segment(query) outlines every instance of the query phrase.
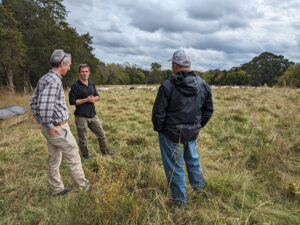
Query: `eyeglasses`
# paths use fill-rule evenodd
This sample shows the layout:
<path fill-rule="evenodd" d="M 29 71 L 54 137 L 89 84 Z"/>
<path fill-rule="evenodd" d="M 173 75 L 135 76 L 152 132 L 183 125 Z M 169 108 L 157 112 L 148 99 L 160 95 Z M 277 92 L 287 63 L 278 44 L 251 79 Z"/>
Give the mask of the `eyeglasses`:
<path fill-rule="evenodd" d="M 60 60 L 59 65 L 60 65 L 63 60 L 67 57 L 68 57 L 68 54 L 64 53 L 64 55 L 62 59 Z"/>

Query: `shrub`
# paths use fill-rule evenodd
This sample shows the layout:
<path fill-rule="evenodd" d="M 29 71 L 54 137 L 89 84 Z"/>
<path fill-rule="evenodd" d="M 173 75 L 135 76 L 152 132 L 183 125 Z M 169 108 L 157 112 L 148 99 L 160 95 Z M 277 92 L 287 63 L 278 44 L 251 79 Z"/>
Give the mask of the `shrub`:
<path fill-rule="evenodd" d="M 278 84 L 282 86 L 288 86 L 293 87 L 300 88 L 300 64 L 298 64 L 293 66 L 292 66 L 288 68 L 286 72 L 278 79 Z"/>

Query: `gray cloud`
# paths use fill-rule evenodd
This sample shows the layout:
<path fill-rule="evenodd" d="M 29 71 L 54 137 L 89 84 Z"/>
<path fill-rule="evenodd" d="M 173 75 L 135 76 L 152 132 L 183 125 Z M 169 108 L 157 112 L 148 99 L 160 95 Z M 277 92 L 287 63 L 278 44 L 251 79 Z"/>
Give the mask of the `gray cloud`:
<path fill-rule="evenodd" d="M 121 33 L 105 32 L 99 32 L 98 30 L 96 37 L 97 37 L 94 42 L 95 45 L 108 47 L 113 48 L 131 48 L 135 46 L 135 45 L 132 40 L 131 40 L 125 35 Z"/>
<path fill-rule="evenodd" d="M 164 1 L 152 0 L 146 2 L 141 0 L 106 0 L 100 1 L 92 0 L 88 2 L 79 0 L 63 0 L 69 12 L 68 21 L 80 34 L 88 32 L 93 36 L 95 55 L 106 63 L 122 63 L 127 62 L 148 68 L 153 61 L 162 64 L 163 68 L 170 68 L 170 63 L 166 61 L 176 49 L 186 49 L 194 60 L 192 65 L 196 69 L 204 70 L 216 68 L 227 69 L 249 61 L 255 56 L 265 51 L 283 55 L 287 58 L 294 61 L 300 61 L 300 28 L 299 24 L 300 18 L 299 12 L 300 2 L 291 0 L 268 0 L 264 1 L 256 0 L 249 1 L 227 0 L 222 1 L 214 0 L 168 0 Z"/>
<path fill-rule="evenodd" d="M 251 18 L 255 18 L 262 17 L 263 13 L 258 11 L 258 10 L 255 6 L 257 3 L 257 1 L 253 1 L 251 2 L 247 1 L 225 0 L 221 1 L 215 0 L 206 0 L 198 1 L 194 0 L 189 2 L 189 6 L 187 7 L 187 11 L 190 17 L 198 19 L 207 20 L 218 20 L 223 19 L 227 17 L 232 17 L 239 20 L 245 20 L 245 22 Z"/>
<path fill-rule="evenodd" d="M 137 4 L 129 10 L 128 14 L 131 20 L 131 25 L 141 30 L 149 32 L 154 32 L 160 30 L 167 32 L 179 32 L 184 31 L 203 32 L 210 33 L 215 31 L 218 29 L 218 25 L 215 21 L 208 22 L 209 24 L 205 23 L 201 23 L 198 21 L 190 19 L 183 14 L 175 11 L 173 11 L 167 8 L 162 8 L 158 5 L 154 4 L 149 6 L 148 4 Z"/>

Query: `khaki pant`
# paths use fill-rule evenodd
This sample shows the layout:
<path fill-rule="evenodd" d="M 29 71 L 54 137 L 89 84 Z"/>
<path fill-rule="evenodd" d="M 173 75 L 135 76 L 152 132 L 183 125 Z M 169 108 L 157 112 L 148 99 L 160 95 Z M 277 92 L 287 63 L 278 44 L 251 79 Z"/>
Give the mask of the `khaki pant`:
<path fill-rule="evenodd" d="M 60 177 L 59 168 L 63 157 L 68 165 L 71 176 L 74 181 L 78 186 L 84 188 L 86 191 L 90 186 L 89 181 L 85 177 L 82 167 L 81 160 L 79 153 L 77 144 L 75 139 L 70 130 L 68 123 L 57 127 L 61 131 L 61 135 L 56 133 L 52 135 L 49 134 L 46 127 L 42 126 L 42 133 L 47 140 L 49 156 L 48 180 L 49 186 L 53 189 L 54 193 L 58 193 L 64 189 L 64 185 Z"/>
<path fill-rule="evenodd" d="M 97 136 L 99 143 L 101 152 L 106 152 L 106 139 L 105 132 L 98 117 L 96 115 L 92 118 L 88 118 L 75 116 L 75 119 L 79 141 L 79 146 L 81 150 L 83 155 L 84 155 L 88 154 L 87 141 L 87 128 L 88 128 Z"/>

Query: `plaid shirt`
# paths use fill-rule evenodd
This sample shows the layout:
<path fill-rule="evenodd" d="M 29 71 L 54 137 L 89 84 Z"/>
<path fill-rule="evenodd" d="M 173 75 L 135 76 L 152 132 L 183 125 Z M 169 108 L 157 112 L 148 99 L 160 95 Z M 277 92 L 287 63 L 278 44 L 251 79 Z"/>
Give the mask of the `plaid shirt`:
<path fill-rule="evenodd" d="M 56 123 L 60 123 L 64 121 L 68 120 L 69 114 L 68 109 L 66 105 L 63 87 L 62 82 L 62 76 L 52 70 L 51 70 L 40 79 L 34 92 L 30 100 L 30 107 L 34 116 L 38 123 L 40 123 L 47 127 L 48 129 L 52 129 Z"/>

